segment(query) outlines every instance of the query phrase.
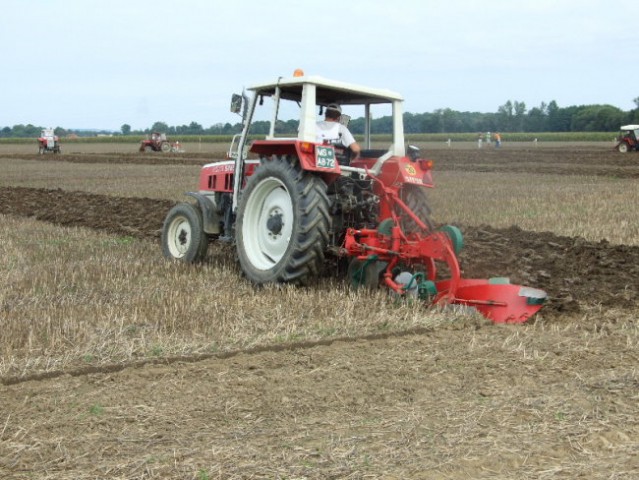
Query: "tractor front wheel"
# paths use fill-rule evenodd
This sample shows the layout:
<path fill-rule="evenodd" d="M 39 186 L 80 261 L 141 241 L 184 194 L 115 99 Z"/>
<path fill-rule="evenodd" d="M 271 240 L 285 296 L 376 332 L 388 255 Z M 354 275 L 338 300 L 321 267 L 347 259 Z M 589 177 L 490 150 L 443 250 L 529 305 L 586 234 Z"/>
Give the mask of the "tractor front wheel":
<path fill-rule="evenodd" d="M 204 231 L 203 227 L 202 212 L 198 206 L 188 203 L 180 203 L 173 207 L 168 213 L 163 225 L 161 239 L 163 255 L 167 258 L 183 261 L 187 263 L 194 263 L 203 260 L 206 256 L 208 245 L 208 236 Z"/>
<path fill-rule="evenodd" d="M 301 169 L 298 162 L 290 161 L 283 157 L 275 157 L 262 163 L 248 179 L 246 187 L 241 193 L 237 211 L 236 242 L 238 257 L 242 270 L 248 279 L 257 284 L 285 282 L 303 284 L 319 272 L 324 261 L 325 249 L 329 238 L 328 233 L 330 225 L 329 204 L 324 181 L 318 176 Z"/>

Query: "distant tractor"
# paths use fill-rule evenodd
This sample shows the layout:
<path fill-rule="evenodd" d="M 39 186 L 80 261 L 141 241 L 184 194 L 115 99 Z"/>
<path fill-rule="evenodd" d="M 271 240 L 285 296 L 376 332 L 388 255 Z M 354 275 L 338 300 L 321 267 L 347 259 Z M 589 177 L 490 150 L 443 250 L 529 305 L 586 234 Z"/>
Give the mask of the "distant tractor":
<path fill-rule="evenodd" d="M 42 129 L 40 137 L 38 139 L 39 154 L 43 154 L 46 152 L 51 152 L 55 154 L 61 153 L 61 149 L 59 140 L 58 136 L 54 134 L 54 129 L 50 128 L 45 128 L 47 129 Z"/>
<path fill-rule="evenodd" d="M 639 151 L 639 125 L 635 124 L 627 125 L 621 127 L 619 136 L 617 138 L 617 144 L 615 145 L 615 149 L 622 153 L 625 153 L 629 151 Z"/>
<path fill-rule="evenodd" d="M 167 139 L 166 134 L 162 133 L 153 132 L 147 139 L 141 141 L 139 152 L 149 152 L 153 151 L 166 153 L 171 151 L 172 147 Z"/>

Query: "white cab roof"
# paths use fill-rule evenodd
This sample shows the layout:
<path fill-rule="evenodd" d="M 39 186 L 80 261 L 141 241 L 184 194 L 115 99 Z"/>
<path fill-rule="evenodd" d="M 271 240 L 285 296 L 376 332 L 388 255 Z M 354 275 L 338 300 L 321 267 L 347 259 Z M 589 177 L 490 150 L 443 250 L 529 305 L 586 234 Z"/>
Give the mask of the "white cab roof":
<path fill-rule="evenodd" d="M 276 87 L 280 86 L 281 98 L 297 101 L 301 101 L 302 95 L 302 85 L 307 84 L 316 84 L 316 98 L 317 104 L 324 105 L 331 103 L 337 103 L 341 105 L 356 105 L 382 103 L 390 103 L 394 101 L 403 101 L 403 96 L 393 91 L 362 86 L 331 80 L 318 76 L 303 76 L 299 77 L 281 78 L 274 82 L 255 85 L 248 89 L 267 96 L 274 95 Z"/>

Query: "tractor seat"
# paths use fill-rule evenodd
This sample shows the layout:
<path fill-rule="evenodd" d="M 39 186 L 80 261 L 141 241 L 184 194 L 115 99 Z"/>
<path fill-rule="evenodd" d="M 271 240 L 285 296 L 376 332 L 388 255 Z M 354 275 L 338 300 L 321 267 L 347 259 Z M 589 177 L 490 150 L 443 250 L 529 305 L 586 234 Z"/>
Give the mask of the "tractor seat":
<path fill-rule="evenodd" d="M 352 153 L 350 148 L 338 146 L 334 146 L 335 154 L 338 164 L 344 166 L 349 166 L 350 164 Z"/>
<path fill-rule="evenodd" d="M 388 149 L 367 149 L 365 150 L 361 150 L 360 154 L 360 158 L 378 158 L 387 153 Z"/>

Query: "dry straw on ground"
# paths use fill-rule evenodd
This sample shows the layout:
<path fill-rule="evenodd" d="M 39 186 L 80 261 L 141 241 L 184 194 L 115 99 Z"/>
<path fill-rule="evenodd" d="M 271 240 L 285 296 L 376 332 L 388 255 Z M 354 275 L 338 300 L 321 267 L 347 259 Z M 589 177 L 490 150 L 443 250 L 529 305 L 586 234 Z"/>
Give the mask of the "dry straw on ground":
<path fill-rule="evenodd" d="M 7 217 L 1 227 L 3 263 L 0 270 L 3 279 L 0 294 L 3 324 L 1 375 L 12 376 L 45 370 L 128 361 L 139 358 L 207 353 L 265 345 L 317 340 L 327 337 L 356 336 L 432 325 L 453 320 L 439 313 L 425 313 L 419 305 L 406 305 L 382 293 L 354 292 L 345 284 L 326 278 L 307 288 L 269 286 L 257 289 L 241 278 L 230 247 L 214 250 L 203 265 L 193 267 L 163 260 L 157 244 L 128 237 L 113 237 L 82 229 L 66 229 L 29 220 Z"/>
<path fill-rule="evenodd" d="M 68 228 L 0 214 L 0 394 L 0 477 L 11 479 L 166 479 L 325 478 L 639 479 L 636 451 L 639 447 L 638 395 L 639 329 L 637 308 L 602 307 L 583 298 L 582 309 L 546 317 L 543 312 L 527 325 L 498 326 L 456 309 L 438 312 L 395 301 L 384 293 L 353 292 L 334 277 L 321 279 L 310 288 L 274 287 L 256 289 L 243 280 L 227 246 L 213 248 L 203 266 L 185 266 L 164 261 L 155 242 L 79 228 Z M 469 174 L 451 160 L 437 176 L 438 187 L 431 196 L 439 220 L 514 225 L 533 230 L 548 230 L 631 245 L 639 245 L 634 180 L 610 177 L 516 172 L 504 161 L 504 171 Z M 0 184 L 91 190 L 108 194 L 177 199 L 193 182 L 191 166 L 98 164 L 88 168 L 50 160 L 10 158 Z M 595 268 L 606 262 L 596 244 L 588 244 L 584 258 Z M 558 268 L 570 285 L 578 279 Z M 627 291 L 609 292 L 621 302 Z M 611 289 L 603 275 L 598 289 Z"/>

